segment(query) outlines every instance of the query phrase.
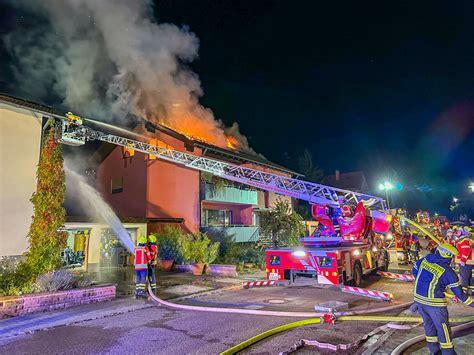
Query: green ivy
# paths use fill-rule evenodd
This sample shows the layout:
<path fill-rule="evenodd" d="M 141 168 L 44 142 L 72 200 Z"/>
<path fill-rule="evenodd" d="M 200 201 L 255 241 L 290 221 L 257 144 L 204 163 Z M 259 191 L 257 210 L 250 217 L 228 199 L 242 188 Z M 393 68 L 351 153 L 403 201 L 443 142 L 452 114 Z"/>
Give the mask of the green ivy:
<path fill-rule="evenodd" d="M 65 175 L 63 167 L 63 157 L 61 145 L 57 143 L 54 137 L 54 129 L 50 128 L 46 136 L 41 151 L 40 159 L 37 168 L 37 189 L 33 194 L 31 200 L 33 204 L 34 212 L 28 236 L 29 248 L 25 256 L 25 262 L 32 272 L 32 278 L 42 273 L 53 271 L 57 269 L 61 266 L 61 260 L 60 256 L 61 252 L 65 247 L 67 242 L 67 233 L 58 231 L 65 224 L 65 210 L 63 206 L 65 194 Z"/>

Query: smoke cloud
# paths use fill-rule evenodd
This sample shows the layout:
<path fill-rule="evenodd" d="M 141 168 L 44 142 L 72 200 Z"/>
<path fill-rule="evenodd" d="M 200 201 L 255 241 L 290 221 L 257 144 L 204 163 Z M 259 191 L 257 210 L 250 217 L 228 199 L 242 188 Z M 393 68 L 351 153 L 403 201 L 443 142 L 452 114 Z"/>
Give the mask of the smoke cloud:
<path fill-rule="evenodd" d="M 202 106 L 198 100 L 203 93 L 199 78 L 187 65 L 198 57 L 199 40 L 188 28 L 155 21 L 150 3 L 141 1 L 117 0 L 110 1 L 86 0 L 12 0 L 13 5 L 42 18 L 34 28 L 18 29 L 5 38 L 6 46 L 15 60 L 14 72 L 21 88 L 36 98 L 43 99 L 53 92 L 61 99 L 64 106 L 87 117 L 98 117 L 114 122 L 123 121 L 129 113 L 141 116 L 153 122 L 166 125 L 182 133 L 205 140 L 222 147 L 228 146 L 226 135 L 232 134 L 238 141 L 239 149 L 250 151 L 246 138 L 240 133 L 236 124 L 229 128 L 215 118 L 211 110 Z"/>

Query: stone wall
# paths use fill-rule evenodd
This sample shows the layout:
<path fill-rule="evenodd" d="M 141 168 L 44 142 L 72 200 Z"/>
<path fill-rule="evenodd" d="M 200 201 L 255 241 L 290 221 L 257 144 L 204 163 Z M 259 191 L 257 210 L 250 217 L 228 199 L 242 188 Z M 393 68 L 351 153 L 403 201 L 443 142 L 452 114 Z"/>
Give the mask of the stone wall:
<path fill-rule="evenodd" d="M 105 285 L 85 288 L 41 293 L 16 296 L 0 297 L 0 319 L 10 316 L 15 316 L 38 312 L 67 308 L 80 305 L 92 303 L 109 301 L 115 299 L 116 295 L 116 285 Z"/>

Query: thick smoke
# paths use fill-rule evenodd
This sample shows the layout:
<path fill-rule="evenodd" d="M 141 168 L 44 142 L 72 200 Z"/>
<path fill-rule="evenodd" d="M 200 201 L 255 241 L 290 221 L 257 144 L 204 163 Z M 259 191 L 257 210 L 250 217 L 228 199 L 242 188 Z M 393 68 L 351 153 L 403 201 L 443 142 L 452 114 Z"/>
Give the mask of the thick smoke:
<path fill-rule="evenodd" d="M 221 121 L 215 119 L 211 110 L 200 105 L 197 99 L 203 94 L 199 77 L 185 65 L 198 57 L 199 39 L 187 28 L 165 23 L 159 24 L 155 22 L 150 4 L 136 0 L 14 0 L 12 4 L 45 19 L 33 28 L 19 29 L 5 37 L 7 47 L 16 61 L 14 69 L 16 77 L 24 90 L 34 97 L 43 99 L 53 92 L 62 99 L 64 106 L 83 115 L 118 122 L 131 113 L 168 126 L 186 134 L 198 137 L 222 147 L 226 146 L 226 133 L 233 134 L 239 141 L 241 150 L 249 150 L 246 139 L 239 133 L 236 124 L 228 131 Z"/>

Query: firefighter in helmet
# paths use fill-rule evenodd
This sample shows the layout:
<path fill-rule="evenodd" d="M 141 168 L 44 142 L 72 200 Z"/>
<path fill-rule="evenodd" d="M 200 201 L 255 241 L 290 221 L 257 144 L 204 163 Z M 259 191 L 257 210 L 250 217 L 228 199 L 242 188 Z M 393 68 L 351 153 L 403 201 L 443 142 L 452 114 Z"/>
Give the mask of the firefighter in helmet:
<path fill-rule="evenodd" d="M 156 243 L 157 239 L 156 235 L 152 234 L 148 236 L 148 242 L 149 242 L 147 246 L 148 252 L 150 259 L 148 266 L 148 270 L 147 277 L 149 283 L 151 287 L 152 292 L 155 293 L 156 291 L 156 273 L 157 251 L 157 245 Z"/>
<path fill-rule="evenodd" d="M 459 263 L 459 274 L 462 287 L 465 292 L 470 293 L 472 292 L 472 288 L 474 285 L 472 281 L 472 271 L 473 267 L 472 252 L 472 246 L 470 240 L 470 227 L 461 227 L 456 230 L 452 237 L 455 241 L 455 245 L 459 253 L 456 259 Z"/>
<path fill-rule="evenodd" d="M 136 298 L 146 298 L 147 296 L 146 287 L 148 267 L 150 257 L 146 246 L 147 240 L 146 236 L 141 235 L 138 239 L 138 243 L 134 251 L 135 260 L 136 282 L 136 293 L 135 291 Z"/>
<path fill-rule="evenodd" d="M 417 261 L 412 270 L 415 277 L 414 306 L 418 311 L 423 319 L 427 345 L 431 354 L 455 354 L 453 346 L 446 300 L 444 293 L 446 289 L 450 289 L 456 297 L 466 305 L 474 307 L 473 300 L 462 290 L 460 281 L 454 271 L 450 266 L 452 258 L 458 254 L 457 249 L 451 245 L 446 243 L 438 246 L 436 251 Z"/>

